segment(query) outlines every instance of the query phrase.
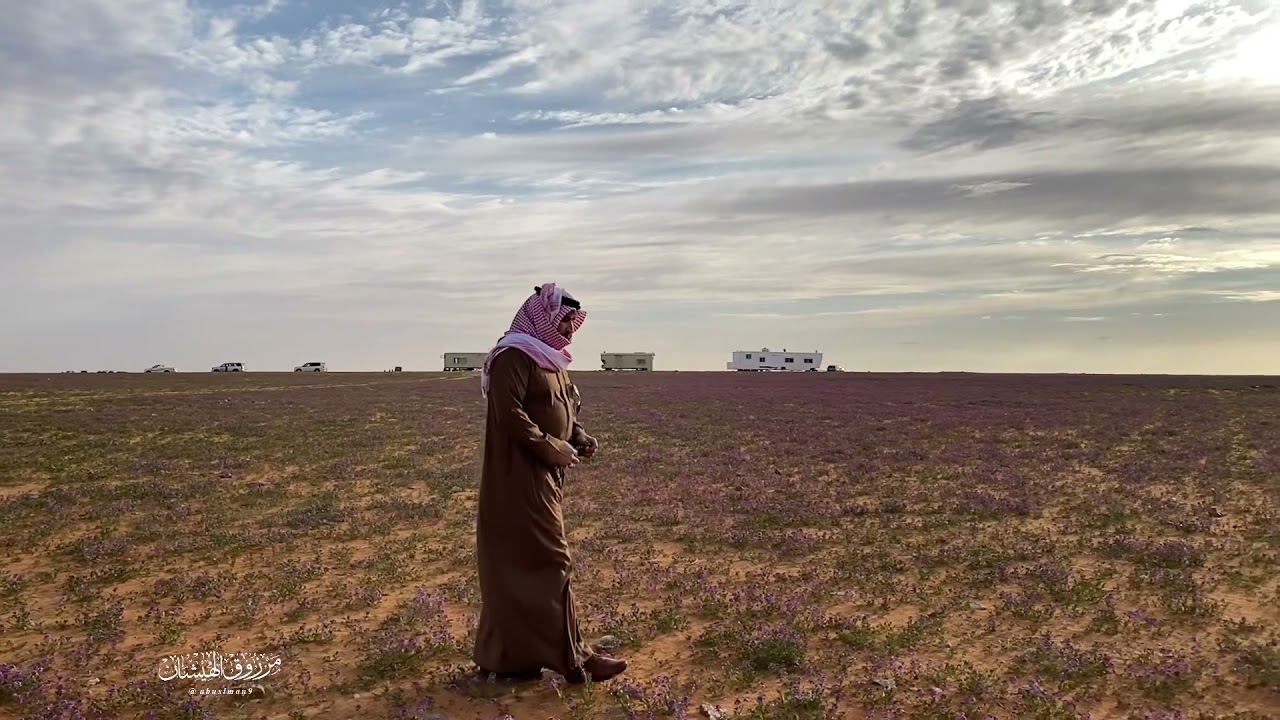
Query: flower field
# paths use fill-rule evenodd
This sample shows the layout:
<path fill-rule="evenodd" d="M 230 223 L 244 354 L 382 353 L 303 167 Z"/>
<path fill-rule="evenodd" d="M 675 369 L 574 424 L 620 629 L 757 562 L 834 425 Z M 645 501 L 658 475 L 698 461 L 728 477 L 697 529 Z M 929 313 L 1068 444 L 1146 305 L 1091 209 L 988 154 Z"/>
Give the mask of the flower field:
<path fill-rule="evenodd" d="M 468 658 L 479 599 L 473 564 L 475 490 L 485 414 L 477 376 L 448 374 L 231 374 L 0 376 L 0 718 L 531 718 L 819 718 L 1253 720 L 1280 716 L 1280 389 L 1268 378 L 584 372 L 574 376 L 583 396 L 582 422 L 602 442 L 599 456 L 569 473 L 565 491 L 580 616 L 589 639 L 611 636 L 632 667 L 620 680 L 596 686 L 566 687 L 549 672 L 541 683 L 511 685 L 475 677 Z M 276 673 L 252 682 L 160 677 L 164 658 L 213 651 L 277 657 Z M 250 695 L 206 694 L 204 690 L 257 685 Z"/>

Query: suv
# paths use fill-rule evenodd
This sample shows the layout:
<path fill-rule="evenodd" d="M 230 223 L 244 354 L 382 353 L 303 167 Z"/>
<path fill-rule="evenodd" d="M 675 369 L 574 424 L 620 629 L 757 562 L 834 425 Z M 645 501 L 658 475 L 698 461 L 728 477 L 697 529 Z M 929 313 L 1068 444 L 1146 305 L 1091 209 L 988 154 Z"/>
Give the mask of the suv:
<path fill-rule="evenodd" d="M 243 372 L 243 364 L 238 362 L 236 363 L 224 363 L 218 366 L 212 367 L 212 372 Z"/>
<path fill-rule="evenodd" d="M 327 366 L 322 362 L 309 362 L 294 368 L 294 372 L 323 372 L 327 371 Z"/>

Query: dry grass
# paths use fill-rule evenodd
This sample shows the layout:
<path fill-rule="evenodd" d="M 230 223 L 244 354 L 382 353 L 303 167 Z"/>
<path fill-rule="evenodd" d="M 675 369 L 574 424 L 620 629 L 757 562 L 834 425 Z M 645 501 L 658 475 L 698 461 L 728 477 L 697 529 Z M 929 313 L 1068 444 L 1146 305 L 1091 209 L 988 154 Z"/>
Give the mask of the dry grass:
<path fill-rule="evenodd" d="M 1200 378 L 581 373 L 585 424 L 603 441 L 600 457 L 573 473 L 566 490 L 584 632 L 620 636 L 633 667 L 624 681 L 587 689 L 486 684 L 470 678 L 468 657 L 478 599 L 472 561 L 474 501 L 484 411 L 476 377 L 439 374 L 0 376 L 0 552 L 8 568 L 0 584 L 0 717 L 315 718 L 548 718 L 683 717 L 709 701 L 742 718 L 1073 718 L 1264 718 L 1280 713 L 1280 396 L 1270 379 Z M 279 653 L 282 672 L 265 680 L 266 700 L 188 695 L 193 683 L 157 679 L 160 658 L 203 650 Z"/>

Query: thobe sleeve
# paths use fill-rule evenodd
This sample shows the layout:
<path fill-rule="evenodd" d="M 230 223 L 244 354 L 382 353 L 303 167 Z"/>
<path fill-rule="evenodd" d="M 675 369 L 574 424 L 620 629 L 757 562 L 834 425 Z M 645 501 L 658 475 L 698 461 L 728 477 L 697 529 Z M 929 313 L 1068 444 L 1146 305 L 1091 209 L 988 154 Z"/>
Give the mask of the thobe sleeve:
<path fill-rule="evenodd" d="M 531 419 L 524 408 L 524 401 L 530 381 L 531 363 L 524 361 L 524 354 L 516 350 L 506 350 L 492 361 L 489 394 L 490 411 L 494 413 L 505 434 L 515 442 L 549 465 L 554 465 L 561 454 L 552 438 Z"/>

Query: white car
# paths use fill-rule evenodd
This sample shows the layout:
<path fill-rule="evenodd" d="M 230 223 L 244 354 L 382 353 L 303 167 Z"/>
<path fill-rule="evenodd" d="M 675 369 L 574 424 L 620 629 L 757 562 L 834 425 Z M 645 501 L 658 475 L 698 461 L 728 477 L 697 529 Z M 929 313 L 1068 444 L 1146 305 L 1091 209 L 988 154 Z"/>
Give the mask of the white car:
<path fill-rule="evenodd" d="M 220 365 L 212 368 L 212 372 L 243 372 L 243 367 L 242 363 L 224 363 Z"/>
<path fill-rule="evenodd" d="M 327 368 L 326 364 L 322 362 L 309 362 L 294 368 L 294 372 L 326 372 Z"/>
<path fill-rule="evenodd" d="M 168 373 L 175 372 L 175 368 L 160 364 L 156 364 L 143 371 L 149 373 Z"/>
<path fill-rule="evenodd" d="M 828 365 L 826 369 L 827 372 L 844 372 L 844 367 L 837 365 Z"/>

